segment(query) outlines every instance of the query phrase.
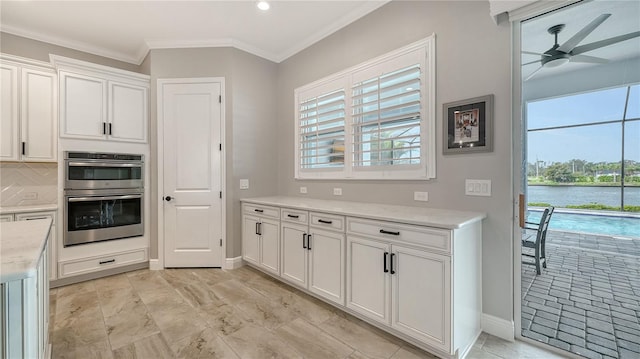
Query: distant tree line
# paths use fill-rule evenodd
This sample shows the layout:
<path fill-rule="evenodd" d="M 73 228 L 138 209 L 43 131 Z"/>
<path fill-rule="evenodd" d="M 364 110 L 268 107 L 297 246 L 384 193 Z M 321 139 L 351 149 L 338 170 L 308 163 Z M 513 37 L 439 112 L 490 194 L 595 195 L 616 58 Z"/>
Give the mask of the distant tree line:
<path fill-rule="evenodd" d="M 541 182 L 562 183 L 621 183 L 622 179 L 622 161 L 616 162 L 589 162 L 585 160 L 577 159 L 573 159 L 565 162 L 554 162 L 550 163 L 537 160 L 533 163 L 528 163 L 527 172 L 529 183 Z M 624 183 L 632 185 L 640 185 L 640 162 L 632 160 L 624 160 Z"/>

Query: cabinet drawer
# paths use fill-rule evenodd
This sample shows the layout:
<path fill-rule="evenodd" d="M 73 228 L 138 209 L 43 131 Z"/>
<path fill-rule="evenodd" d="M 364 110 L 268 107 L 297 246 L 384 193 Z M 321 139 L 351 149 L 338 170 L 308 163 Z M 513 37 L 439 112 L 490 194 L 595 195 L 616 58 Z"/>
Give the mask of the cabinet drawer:
<path fill-rule="evenodd" d="M 283 221 L 295 223 L 304 224 L 304 225 L 308 224 L 308 211 L 303 211 L 283 208 L 281 211 L 281 217 Z"/>
<path fill-rule="evenodd" d="M 17 221 L 29 220 L 44 219 L 52 219 L 52 225 L 56 226 L 55 225 L 55 212 L 31 212 L 27 213 L 19 213 L 15 214 L 15 217 Z"/>
<path fill-rule="evenodd" d="M 344 231 L 344 217 L 342 216 L 333 215 L 322 213 L 310 212 L 310 224 L 315 227 L 340 231 Z"/>
<path fill-rule="evenodd" d="M 61 278 L 69 276 L 78 275 L 131 264 L 143 262 L 147 260 L 147 250 L 145 248 L 135 250 L 113 254 L 75 260 L 65 261 L 59 263 L 59 277 Z"/>
<path fill-rule="evenodd" d="M 251 204 L 244 204 L 244 213 L 256 215 L 260 217 L 267 217 L 279 219 L 280 217 L 280 212 L 279 208 L 267 206 Z"/>
<path fill-rule="evenodd" d="M 391 222 L 379 221 L 354 218 L 347 218 L 347 229 L 348 233 L 359 234 L 383 240 L 395 240 L 430 248 L 447 253 L 451 253 L 451 240 L 450 231 L 421 226 L 403 224 Z"/>
<path fill-rule="evenodd" d="M 3 214 L 1 215 L 0 216 L 0 222 L 10 222 L 14 220 L 14 218 L 13 214 Z"/>

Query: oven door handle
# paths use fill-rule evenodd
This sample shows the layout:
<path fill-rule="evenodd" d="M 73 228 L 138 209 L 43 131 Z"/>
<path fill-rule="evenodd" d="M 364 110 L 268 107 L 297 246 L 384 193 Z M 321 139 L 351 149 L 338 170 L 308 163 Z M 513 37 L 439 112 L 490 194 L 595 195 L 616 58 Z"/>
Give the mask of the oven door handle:
<path fill-rule="evenodd" d="M 103 196 L 81 197 L 70 197 L 68 198 L 68 202 L 82 202 L 102 200 L 117 200 L 134 199 L 138 199 L 142 198 L 142 195 L 117 195 L 115 196 Z"/>
<path fill-rule="evenodd" d="M 68 162 L 68 166 L 71 167 L 88 167 L 86 166 L 95 167 L 140 167 L 143 165 L 140 163 L 124 163 L 104 162 Z"/>

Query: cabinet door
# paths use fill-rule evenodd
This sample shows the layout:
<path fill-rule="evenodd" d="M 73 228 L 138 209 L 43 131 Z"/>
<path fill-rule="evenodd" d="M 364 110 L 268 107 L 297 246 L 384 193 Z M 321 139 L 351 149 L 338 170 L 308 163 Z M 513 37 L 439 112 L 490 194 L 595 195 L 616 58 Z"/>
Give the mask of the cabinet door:
<path fill-rule="evenodd" d="M 243 217 L 242 244 L 243 260 L 251 263 L 258 264 L 259 262 L 259 245 L 260 237 L 258 234 L 258 229 L 257 224 L 259 223 L 259 219 L 255 217 L 246 215 Z"/>
<path fill-rule="evenodd" d="M 21 74 L 21 139 L 24 144 L 24 152 L 21 158 L 26 161 L 55 162 L 57 158 L 57 99 L 55 95 L 56 79 L 56 73 L 23 68 Z"/>
<path fill-rule="evenodd" d="M 349 235 L 347 239 L 347 294 L 346 305 L 351 309 L 376 321 L 390 325 L 390 284 L 389 261 L 384 259 L 389 259 L 390 246 L 386 243 Z"/>
<path fill-rule="evenodd" d="M 265 220 L 263 219 L 259 226 L 259 231 L 261 239 L 260 248 L 261 253 L 260 258 L 260 265 L 267 270 L 275 274 L 279 275 L 279 251 L 280 253 L 279 244 L 280 239 L 279 232 L 279 222 L 270 220 Z"/>
<path fill-rule="evenodd" d="M 16 161 L 20 159 L 19 148 L 19 125 L 18 108 L 19 104 L 18 79 L 18 67 L 4 63 L 0 63 L 0 156 L 0 160 L 7 161 Z"/>
<path fill-rule="evenodd" d="M 310 229 L 310 237 L 308 240 L 309 264 L 309 290 L 331 301 L 344 305 L 344 265 L 345 257 L 344 248 L 345 238 L 343 233 L 337 233 L 314 229 Z"/>
<path fill-rule="evenodd" d="M 60 105 L 61 137 L 92 139 L 106 139 L 107 111 L 106 105 L 107 101 L 107 82 L 103 79 L 60 71 Z"/>
<path fill-rule="evenodd" d="M 281 276 L 284 279 L 302 287 L 306 289 L 307 283 L 307 255 L 306 242 L 307 226 L 297 225 L 285 222 L 282 222 L 281 231 L 281 255 L 282 259 Z"/>
<path fill-rule="evenodd" d="M 451 262 L 450 257 L 431 253 L 406 247 L 394 245 L 392 249 L 394 256 L 393 260 L 392 291 L 392 327 L 408 335 L 443 351 L 452 354 L 451 341 Z"/>
<path fill-rule="evenodd" d="M 134 142 L 147 142 L 148 107 L 148 89 L 144 87 L 114 82 L 109 82 L 109 121 L 108 133 L 111 140 Z"/>

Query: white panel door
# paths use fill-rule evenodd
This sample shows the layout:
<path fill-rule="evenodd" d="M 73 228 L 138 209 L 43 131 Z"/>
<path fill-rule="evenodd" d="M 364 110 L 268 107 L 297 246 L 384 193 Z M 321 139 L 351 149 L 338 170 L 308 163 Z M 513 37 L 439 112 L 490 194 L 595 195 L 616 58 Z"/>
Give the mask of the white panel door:
<path fill-rule="evenodd" d="M 166 267 L 221 267 L 223 259 L 222 246 L 222 201 L 221 197 L 222 171 L 222 157 L 219 147 L 221 140 L 221 105 L 219 101 L 221 90 L 221 83 L 163 83 L 161 88 L 163 102 L 161 106 L 163 113 L 164 189 L 163 193 L 165 197 L 164 206 L 164 233 L 165 243 L 164 258 Z"/>
<path fill-rule="evenodd" d="M 148 88 L 114 82 L 109 82 L 109 125 L 108 132 L 110 140 L 115 140 L 131 142 L 147 142 L 147 137 L 148 109 L 147 110 L 148 99 L 147 101 Z"/>
<path fill-rule="evenodd" d="M 76 74 L 60 71 L 60 102 L 61 137 L 92 139 L 106 139 L 107 114 L 107 80 Z"/>
<path fill-rule="evenodd" d="M 339 304 L 344 305 L 344 255 L 344 246 L 345 238 L 343 233 L 336 233 L 311 229 L 308 241 L 309 261 L 309 290 L 321 296 Z"/>
<path fill-rule="evenodd" d="M 19 123 L 18 110 L 19 102 L 18 98 L 19 94 L 18 89 L 18 67 L 2 63 L 0 65 L 0 147 L 0 160 L 11 161 L 16 161 L 20 159 L 19 148 Z"/>
<path fill-rule="evenodd" d="M 393 309 L 392 314 L 392 327 L 408 335 L 446 352 L 451 353 L 451 291 L 450 287 L 451 275 L 451 262 L 450 257 L 431 253 L 401 246 L 393 245 L 393 255 L 392 296 Z"/>
<path fill-rule="evenodd" d="M 346 306 L 374 320 L 390 325 L 390 277 L 388 260 L 390 251 L 388 244 L 359 237 L 347 236 L 347 297 Z"/>
<path fill-rule="evenodd" d="M 28 161 L 55 162 L 57 158 L 57 97 L 55 96 L 56 74 L 52 72 L 39 71 L 23 68 L 22 73 L 21 106 L 21 134 L 22 140 L 25 144 L 25 151 L 22 158 Z"/>
<path fill-rule="evenodd" d="M 282 261 L 281 276 L 282 278 L 300 286 L 306 289 L 307 283 L 307 253 L 306 244 L 307 226 L 303 226 L 282 222 L 281 229 L 282 233 L 281 252 Z"/>

